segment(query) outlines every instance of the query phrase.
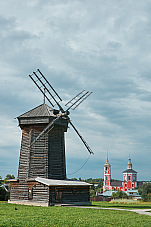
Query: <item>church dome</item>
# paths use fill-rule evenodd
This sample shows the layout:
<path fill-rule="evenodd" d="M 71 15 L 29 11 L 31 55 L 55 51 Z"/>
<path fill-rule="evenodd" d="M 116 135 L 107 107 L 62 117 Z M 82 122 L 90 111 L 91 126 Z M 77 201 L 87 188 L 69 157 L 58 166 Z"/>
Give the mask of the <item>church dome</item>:
<path fill-rule="evenodd" d="M 130 155 L 129 157 L 129 161 L 127 165 L 127 169 L 132 169 L 132 165 Z"/>

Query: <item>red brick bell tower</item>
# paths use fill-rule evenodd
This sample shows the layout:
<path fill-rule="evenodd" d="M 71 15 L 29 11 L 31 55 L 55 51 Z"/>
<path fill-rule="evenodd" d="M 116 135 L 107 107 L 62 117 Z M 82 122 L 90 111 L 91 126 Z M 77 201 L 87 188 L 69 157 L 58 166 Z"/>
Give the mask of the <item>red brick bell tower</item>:
<path fill-rule="evenodd" d="M 109 164 L 108 157 L 108 153 L 107 151 L 107 156 L 106 163 L 104 165 L 104 181 L 103 188 L 103 192 L 107 190 L 111 190 L 112 189 L 111 184 L 111 165 Z"/>

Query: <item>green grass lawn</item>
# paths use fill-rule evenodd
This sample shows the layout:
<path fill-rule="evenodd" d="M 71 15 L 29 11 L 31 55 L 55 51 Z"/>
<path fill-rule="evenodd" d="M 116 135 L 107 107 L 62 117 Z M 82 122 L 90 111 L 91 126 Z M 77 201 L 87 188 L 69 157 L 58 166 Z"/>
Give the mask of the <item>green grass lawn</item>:
<path fill-rule="evenodd" d="M 140 215 L 133 212 L 125 211 L 103 210 L 99 210 L 86 208 L 84 209 L 80 208 L 68 207 L 42 207 L 28 206 L 22 205 L 8 204 L 0 201 L 0 227 L 5 226 L 3 227 L 10 226 L 18 227 L 31 226 L 88 226 L 129 226 L 151 226 L 151 216 L 144 215 Z"/>
<path fill-rule="evenodd" d="M 129 210 L 134 209 L 151 209 L 151 202 L 137 202 L 133 203 L 135 202 L 131 203 L 119 203 L 121 202 L 117 203 L 105 202 L 95 201 L 97 202 L 92 202 L 93 207 L 94 206 L 101 207 L 105 207 L 103 208 L 108 207 L 116 208 L 125 209 L 131 209 Z"/>

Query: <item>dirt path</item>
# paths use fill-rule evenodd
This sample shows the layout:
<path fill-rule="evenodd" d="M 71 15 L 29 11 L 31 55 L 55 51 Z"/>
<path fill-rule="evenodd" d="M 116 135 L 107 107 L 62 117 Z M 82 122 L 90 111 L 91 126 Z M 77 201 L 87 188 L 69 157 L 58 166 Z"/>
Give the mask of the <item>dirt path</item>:
<path fill-rule="evenodd" d="M 113 208 L 109 208 L 95 207 L 91 206 L 93 207 L 76 206 L 71 206 L 69 207 L 83 208 L 98 209 L 114 210 L 117 210 L 124 211 L 122 210 L 127 211 L 135 212 L 139 214 L 143 214 L 151 216 L 151 209 L 132 209 L 134 210 L 127 209 Z"/>

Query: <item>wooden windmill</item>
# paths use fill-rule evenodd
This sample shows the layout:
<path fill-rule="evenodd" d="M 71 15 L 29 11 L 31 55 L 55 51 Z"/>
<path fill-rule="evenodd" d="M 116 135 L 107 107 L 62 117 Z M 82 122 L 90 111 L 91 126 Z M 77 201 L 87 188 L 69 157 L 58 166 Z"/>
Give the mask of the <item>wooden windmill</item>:
<path fill-rule="evenodd" d="M 60 103 L 62 100 L 58 94 L 41 72 L 39 69 L 35 72 L 29 76 L 43 94 L 45 99 L 50 103 L 52 107 L 50 107 L 44 103 L 37 107 L 23 114 L 18 117 L 19 125 L 22 130 L 22 140 L 21 145 L 19 165 L 18 172 L 18 177 L 16 180 L 12 180 L 11 197 L 11 201 L 18 199 L 25 200 L 37 200 L 43 201 L 48 200 L 48 204 L 52 203 L 52 200 L 55 200 L 56 196 L 53 197 L 53 193 L 59 190 L 58 181 L 56 180 L 60 180 L 63 188 L 66 184 L 65 182 L 66 178 L 66 172 L 65 149 L 65 142 L 64 133 L 67 132 L 68 124 L 70 124 L 77 134 L 83 143 L 90 154 L 93 154 L 92 150 L 73 124 L 69 116 L 70 112 L 69 111 L 70 109 L 74 109 L 82 103 L 92 92 L 86 91 L 84 90 L 77 95 L 66 104 L 66 110 L 62 107 Z M 35 181 L 44 185 L 48 187 L 49 191 L 46 198 L 41 197 L 37 199 L 37 192 L 35 188 Z M 70 194 L 71 192 L 71 185 L 74 187 L 84 187 L 86 194 L 85 200 L 89 203 L 89 191 L 88 193 L 89 184 L 83 183 L 74 183 L 70 181 L 66 183 L 70 188 Z M 45 188 L 44 186 L 38 193 L 42 193 Z M 56 106 L 57 104 L 58 110 L 54 109 L 55 104 Z M 33 197 L 33 189 L 35 192 L 35 197 Z M 77 200 L 78 202 L 79 198 L 76 193 Z M 55 180 L 53 182 L 48 179 Z M 61 193 L 65 190 L 61 189 Z M 72 195 L 73 193 L 73 187 L 72 189 Z M 80 189 L 80 193 L 83 191 Z M 53 188 L 55 184 L 55 189 Z"/>

